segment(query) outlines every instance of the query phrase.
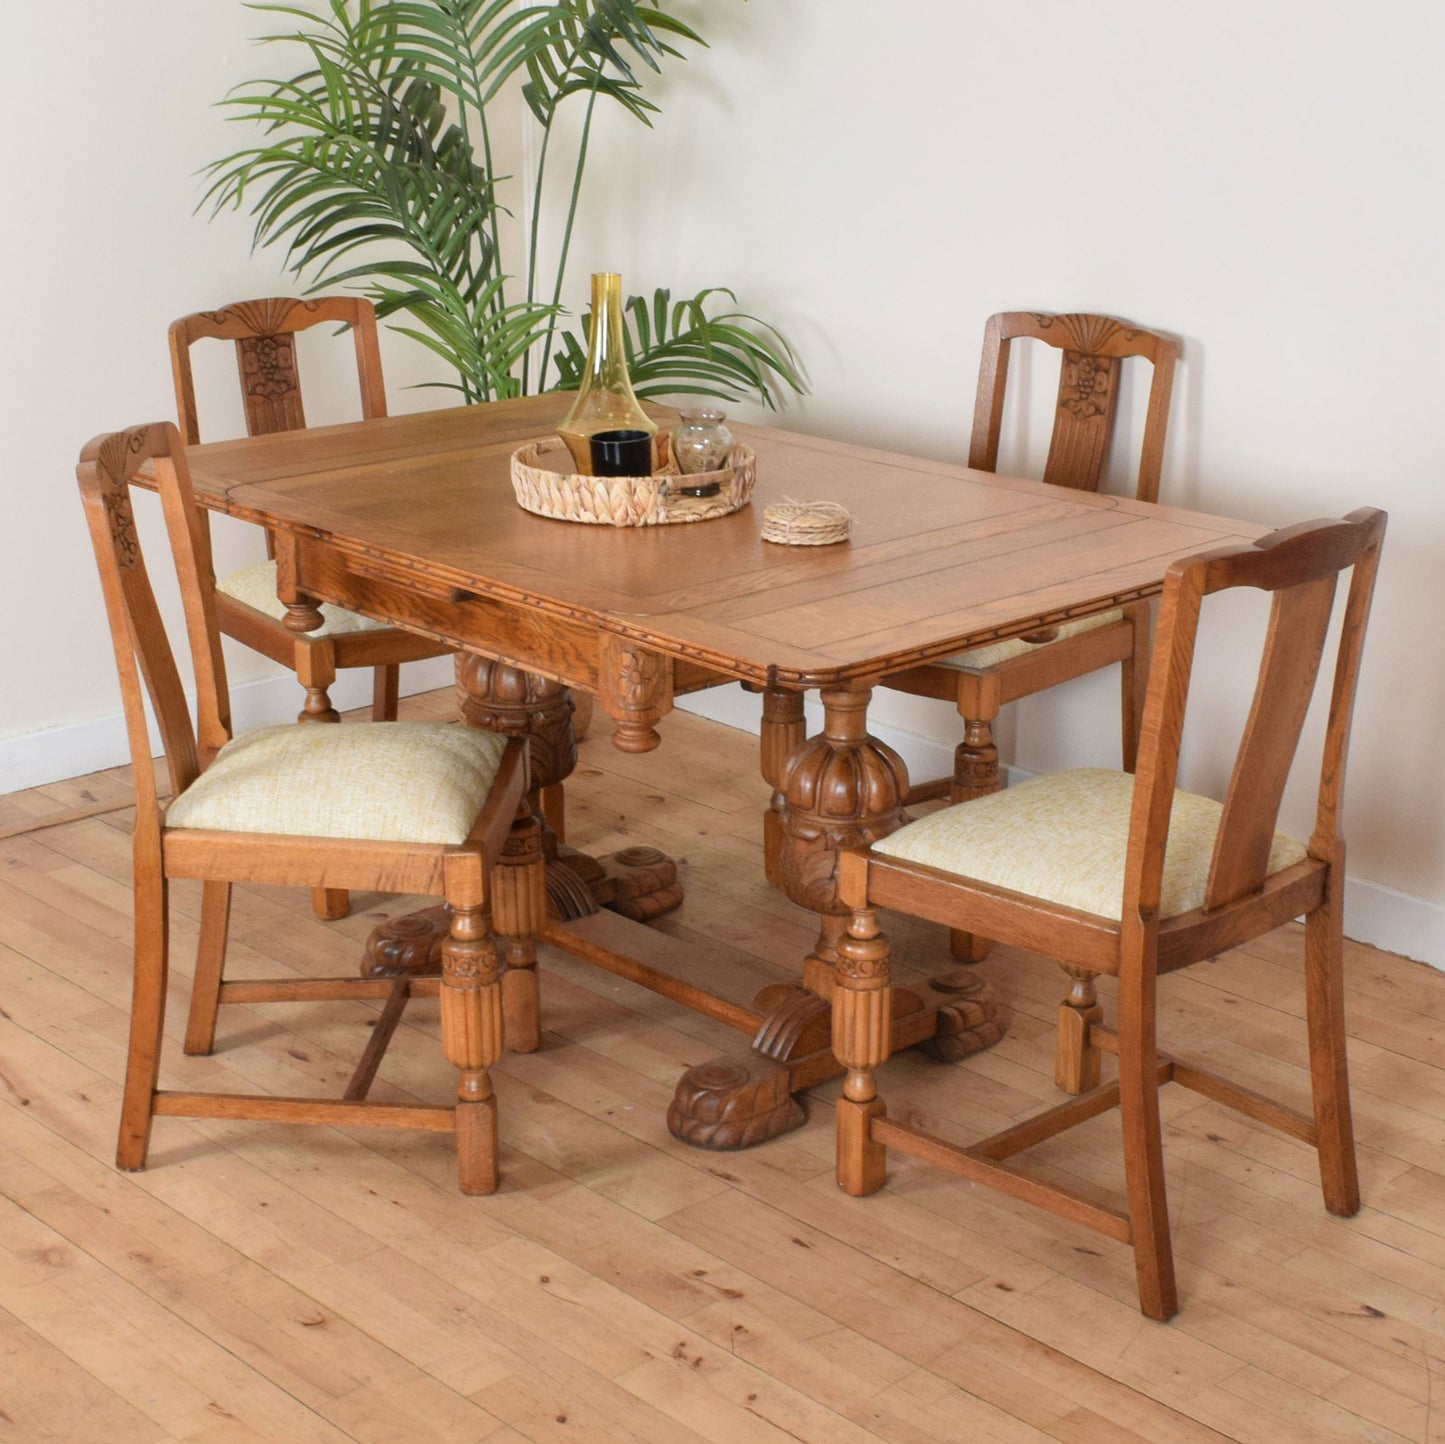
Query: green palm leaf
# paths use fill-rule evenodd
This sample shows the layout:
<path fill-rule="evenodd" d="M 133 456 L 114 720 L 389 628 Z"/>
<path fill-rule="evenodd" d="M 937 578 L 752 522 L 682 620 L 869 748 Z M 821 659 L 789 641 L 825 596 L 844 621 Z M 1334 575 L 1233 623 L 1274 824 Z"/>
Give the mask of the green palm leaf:
<path fill-rule="evenodd" d="M 456 387 L 469 401 L 523 394 L 550 373 L 556 385 L 575 385 L 585 356 L 576 332 L 562 333 L 560 300 L 594 112 L 607 103 L 649 126 L 658 112 L 643 83 L 703 38 L 658 4 L 629 0 L 570 0 L 518 5 L 515 0 L 316 0 L 311 4 L 267 2 L 251 6 L 279 22 L 262 43 L 293 50 L 303 61 L 291 78 L 243 84 L 222 102 L 233 121 L 259 131 L 258 139 L 209 165 L 202 206 L 248 210 L 256 244 L 284 246 L 287 264 L 311 289 L 348 283 L 366 291 L 395 328 L 446 360 L 457 373 Z M 802 385 L 793 354 L 776 330 L 739 310 L 708 317 L 709 299 L 732 294 L 715 288 L 675 304 L 660 290 L 649 308 L 630 302 L 629 331 L 638 394 L 752 395 L 772 406 Z M 511 86 L 519 93 L 543 132 L 531 201 L 526 264 L 514 272 L 502 263 L 505 176 L 496 169 L 487 109 Z M 580 138 L 574 139 L 565 216 L 546 282 L 542 276 L 542 216 L 552 198 L 547 181 L 559 158 L 552 146 L 554 120 L 573 104 L 581 109 Z M 520 302 L 506 294 L 514 275 L 525 290 Z"/>
<path fill-rule="evenodd" d="M 673 303 L 668 288 L 657 289 L 650 304 L 641 296 L 630 296 L 625 307 L 624 341 L 633 388 L 642 399 L 694 394 L 736 401 L 752 396 L 773 410 L 780 404 L 783 386 L 798 393 L 805 389 L 795 356 L 787 342 L 771 325 L 736 309 L 709 317 L 706 309 L 713 297 L 724 297 L 735 303 L 737 297 L 727 288 L 708 288 L 689 299 Z M 585 367 L 587 325 L 580 324 L 560 337 L 555 362 L 557 377 L 554 390 L 576 389 Z"/>

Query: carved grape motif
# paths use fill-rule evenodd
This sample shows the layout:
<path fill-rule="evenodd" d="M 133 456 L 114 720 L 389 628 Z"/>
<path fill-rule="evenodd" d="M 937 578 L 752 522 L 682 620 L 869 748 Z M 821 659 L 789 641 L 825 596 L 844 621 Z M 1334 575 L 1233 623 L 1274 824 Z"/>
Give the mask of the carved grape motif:
<path fill-rule="evenodd" d="M 1108 408 L 1112 381 L 1112 369 L 1106 360 L 1090 355 L 1067 352 L 1064 359 L 1063 382 L 1060 390 L 1059 405 L 1081 421 L 1104 414 Z"/>
<path fill-rule="evenodd" d="M 269 400 L 287 395 L 297 388 L 292 340 L 287 336 L 264 335 L 253 338 L 248 338 L 240 343 L 246 363 L 246 390 L 248 395 Z"/>

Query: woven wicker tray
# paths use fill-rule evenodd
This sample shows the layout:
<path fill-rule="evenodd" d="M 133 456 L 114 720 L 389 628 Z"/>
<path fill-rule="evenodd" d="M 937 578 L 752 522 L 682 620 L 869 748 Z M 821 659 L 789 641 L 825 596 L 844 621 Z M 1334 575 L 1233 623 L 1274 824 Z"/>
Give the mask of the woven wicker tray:
<path fill-rule="evenodd" d="M 591 477 L 572 473 L 572 458 L 561 438 L 551 437 L 521 445 L 511 456 L 511 477 L 518 505 L 543 517 L 579 523 L 623 527 L 649 526 L 709 520 L 734 513 L 748 504 L 756 482 L 754 451 L 739 442 L 733 446 L 731 465 L 720 471 L 679 476 L 665 434 L 659 441 L 663 464 L 659 472 L 649 477 Z M 703 486 L 717 481 L 720 491 L 709 497 L 683 495 L 674 490 L 678 485 Z"/>

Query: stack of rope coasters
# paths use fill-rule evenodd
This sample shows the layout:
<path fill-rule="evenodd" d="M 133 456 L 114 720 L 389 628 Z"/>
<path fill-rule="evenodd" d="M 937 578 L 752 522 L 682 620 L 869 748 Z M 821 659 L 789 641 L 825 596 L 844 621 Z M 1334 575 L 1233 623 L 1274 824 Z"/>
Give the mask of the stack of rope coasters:
<path fill-rule="evenodd" d="M 795 546 L 822 546 L 848 540 L 853 516 L 846 508 L 836 502 L 820 501 L 802 502 L 786 499 L 765 507 L 761 536 L 764 541 Z"/>

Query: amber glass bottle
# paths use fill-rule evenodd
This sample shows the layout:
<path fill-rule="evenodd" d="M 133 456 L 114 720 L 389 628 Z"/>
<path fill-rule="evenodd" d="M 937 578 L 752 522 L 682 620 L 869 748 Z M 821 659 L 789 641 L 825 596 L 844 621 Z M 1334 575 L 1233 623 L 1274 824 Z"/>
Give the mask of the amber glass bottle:
<path fill-rule="evenodd" d="M 571 452 L 578 474 L 591 475 L 590 437 L 599 431 L 642 430 L 654 437 L 658 427 L 642 409 L 633 392 L 627 368 L 623 328 L 623 311 L 620 274 L 596 272 L 592 277 L 592 306 L 587 364 L 576 399 L 557 430 Z"/>

